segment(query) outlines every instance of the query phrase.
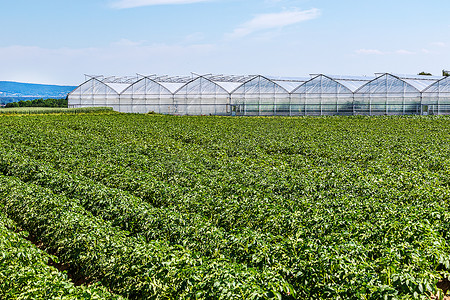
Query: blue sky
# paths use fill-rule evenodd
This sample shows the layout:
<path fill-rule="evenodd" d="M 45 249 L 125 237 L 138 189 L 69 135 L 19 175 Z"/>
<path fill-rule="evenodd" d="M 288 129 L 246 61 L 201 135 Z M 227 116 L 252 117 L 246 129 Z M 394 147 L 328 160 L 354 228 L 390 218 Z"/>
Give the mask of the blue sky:
<path fill-rule="evenodd" d="M 422 0 L 380 0 L 376 1 L 338 0 L 133 0 L 15 0 L 0 2 L 0 80 L 77 85 L 84 80 L 84 74 L 122 75 L 151 74 L 188 75 L 192 72 L 226 74 L 260 74 L 278 76 L 303 76 L 314 73 L 353 75 L 371 75 L 375 72 L 389 72 L 411 74 L 426 71 L 438 75 L 442 69 L 450 69 L 450 1 Z"/>

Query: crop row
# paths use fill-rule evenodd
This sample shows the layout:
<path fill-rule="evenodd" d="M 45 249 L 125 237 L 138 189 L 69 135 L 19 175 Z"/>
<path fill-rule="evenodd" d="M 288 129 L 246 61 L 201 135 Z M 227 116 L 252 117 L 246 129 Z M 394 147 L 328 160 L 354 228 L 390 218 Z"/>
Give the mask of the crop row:
<path fill-rule="evenodd" d="M 137 237 L 142 236 L 148 241 L 159 239 L 167 240 L 174 245 L 180 245 L 203 256 L 228 258 L 238 262 L 247 262 L 254 266 L 262 265 L 262 261 L 251 261 L 252 257 L 256 259 L 256 255 L 263 247 L 268 247 L 271 241 L 277 242 L 280 238 L 255 232 L 250 230 L 234 234 L 225 232 L 211 224 L 206 220 L 194 214 L 185 214 L 165 208 L 155 208 L 140 199 L 121 190 L 106 187 L 82 176 L 58 171 L 44 162 L 22 157 L 18 153 L 7 152 L 3 148 L 0 152 L 0 170 L 3 174 L 16 177 L 21 180 L 51 189 L 55 193 L 62 194 L 79 202 L 83 207 L 94 215 L 111 222 L 111 226 L 117 226 Z"/>
<path fill-rule="evenodd" d="M 407 155 L 392 153 L 406 150 L 389 144 L 390 134 L 384 139 L 352 142 L 351 146 L 344 140 L 344 147 L 339 137 L 329 142 L 337 147 L 330 150 L 317 147 L 309 151 L 309 155 L 272 155 L 280 144 L 274 146 L 271 138 L 271 147 L 249 147 L 257 153 L 263 148 L 266 153 L 250 159 L 246 156 L 242 159 L 231 157 L 218 160 L 205 144 L 198 145 L 190 143 L 174 154 L 169 152 L 164 159 L 161 147 L 180 148 L 179 142 L 166 141 L 166 136 L 153 138 L 160 147 L 147 152 L 149 143 L 135 141 L 131 144 L 121 144 L 119 134 L 126 134 L 118 126 L 113 129 L 107 128 L 105 136 L 96 134 L 101 130 L 78 131 L 68 126 L 68 130 L 32 134 L 23 140 L 21 150 L 34 157 L 43 159 L 69 172 L 89 177 L 108 186 L 126 190 L 158 207 L 166 206 L 181 212 L 201 214 L 216 226 L 229 230 L 239 230 L 247 227 L 285 236 L 295 232 L 298 224 L 292 224 L 293 212 L 308 209 L 311 203 L 320 203 L 322 199 L 331 199 L 343 196 L 389 198 L 408 197 L 405 191 L 419 188 L 429 180 L 430 175 L 436 177 L 439 173 L 430 171 L 417 163 L 422 159 L 426 163 L 431 161 L 440 162 L 430 154 L 438 154 L 430 146 L 438 146 L 429 143 L 421 146 L 419 138 L 401 146 L 406 147 L 413 143 L 418 145 Z M 370 158 L 371 168 L 351 161 L 362 157 Z M 343 152 L 341 148 L 355 150 L 364 142 L 368 144 L 364 149 L 352 154 L 349 150 Z M 382 152 L 373 146 L 379 142 L 391 147 Z M 221 140 L 220 149 L 226 152 L 233 146 Z M 406 161 L 411 155 L 427 153 L 427 157 Z M 175 161 L 175 169 L 168 177 L 169 164 Z M 401 173 L 395 169 L 403 163 Z M 21 138 L 16 136 L 14 142 L 18 143 Z M 306 148 L 303 143 L 296 148 Z M 199 137 L 191 137 L 195 142 Z M 324 161 L 324 156 L 332 156 Z M 154 136 L 153 131 L 146 134 Z M 215 167 L 206 168 L 214 163 Z M 355 141 L 354 136 L 347 137 Z M 289 149 L 289 142 L 284 146 Z M 187 161 L 180 164 L 181 159 Z"/>
<path fill-rule="evenodd" d="M 75 286 L 68 278 L 66 273 L 61 273 L 55 268 L 48 265 L 49 261 L 57 261 L 57 258 L 44 252 L 25 239 L 27 232 L 21 232 L 17 233 L 13 231 L 15 224 L 2 213 L 0 215 L 0 299 L 56 299 L 121 299 L 121 297 L 113 295 L 97 284 L 86 286 Z"/>
<path fill-rule="evenodd" d="M 196 259 L 209 263 L 219 258 L 228 264 L 237 263 L 240 267 L 272 272 L 293 286 L 299 298 L 345 298 L 420 297 L 435 291 L 435 283 L 450 270 L 449 225 L 450 118 L 331 118 L 269 119 L 191 118 L 110 115 L 100 116 L 22 118 L 20 123 L 12 119 L 2 121 L 4 126 L 0 130 L 2 148 L 18 152 L 17 156 L 3 152 L 2 172 L 50 188 L 56 193 L 64 193 L 100 218 L 131 232 L 133 236 L 143 235 L 150 244 L 154 240 L 169 240 L 168 248 L 179 246 L 196 253 Z"/>
<path fill-rule="evenodd" d="M 134 235 L 146 237 L 147 241 L 154 239 L 167 239 L 174 245 L 182 245 L 204 256 L 221 257 L 239 262 L 243 262 L 252 267 L 269 267 L 285 275 L 286 280 L 299 289 L 307 280 L 318 281 L 321 275 L 315 273 L 304 274 L 304 265 L 296 265 L 297 261 L 306 260 L 305 254 L 318 265 L 323 266 L 317 271 L 322 272 L 329 267 L 326 255 L 320 255 L 326 245 L 321 245 L 330 237 L 322 236 L 314 238 L 314 233 L 318 228 L 298 234 L 294 238 L 284 239 L 247 230 L 235 235 L 223 232 L 202 220 L 189 220 L 190 224 L 181 219 L 187 216 L 161 208 L 153 208 L 141 200 L 121 191 L 104 187 L 80 176 L 58 172 L 41 162 L 21 158 L 18 154 L 2 153 L 0 163 L 0 170 L 9 175 L 18 176 L 23 180 L 51 188 L 55 192 L 76 198 L 85 208 L 104 219 L 111 221 L 112 225 L 131 231 Z M 349 260 L 370 256 L 378 256 L 382 259 L 388 261 L 391 249 L 372 249 L 380 246 L 373 242 L 381 238 L 388 239 L 387 233 L 391 228 L 382 227 L 375 231 L 366 224 L 359 224 L 348 215 L 343 218 L 345 222 L 339 219 L 344 216 L 342 210 L 339 217 L 334 217 L 334 224 L 329 221 L 329 225 L 353 227 L 354 232 L 339 233 L 343 239 L 350 238 L 355 240 L 354 234 L 366 233 L 357 240 L 359 244 L 351 253 L 345 248 L 337 250 Z M 360 272 L 366 277 L 368 271 L 372 270 L 373 281 L 381 276 L 375 274 L 376 264 L 379 268 L 383 265 L 378 261 L 368 263 L 360 270 L 352 270 L 353 273 Z M 394 238 L 407 240 L 416 235 L 427 237 L 423 232 L 424 228 L 408 228 L 403 235 Z M 412 248 L 428 241 L 416 240 L 410 249 L 403 249 L 400 255 L 407 257 L 418 253 L 425 254 Z M 335 207 L 345 206 L 349 204 L 348 200 L 334 203 Z M 344 268 L 335 266 L 335 272 L 350 273 Z M 338 238 L 330 227 L 331 241 Z M 403 207 L 390 206 L 394 214 Z M 359 207 L 362 212 L 371 205 L 367 203 Z M 432 218 L 427 212 L 415 217 Z M 434 257 L 435 262 L 445 261 L 445 257 Z M 413 209 L 422 210 L 427 207 L 414 206 Z M 402 225 L 406 227 L 411 220 L 407 219 Z M 322 220 L 316 218 L 313 222 L 323 223 Z M 369 207 L 373 215 L 376 207 Z M 389 211 L 383 218 L 391 218 Z M 433 244 L 440 237 L 433 237 Z M 333 281 L 339 282 L 338 275 Z M 376 218 L 383 215 L 375 213 Z M 320 251 L 318 256 L 314 251 Z M 444 246 L 438 243 L 439 248 Z M 421 263 L 427 264 L 426 260 Z"/>
<path fill-rule="evenodd" d="M 267 298 L 282 294 L 287 295 L 295 292 L 284 280 L 269 270 L 258 271 L 220 260 L 208 260 L 199 258 L 180 247 L 171 247 L 163 241 L 144 242 L 140 239 L 127 236 L 126 232 L 115 229 L 109 223 L 89 214 L 74 201 L 54 194 L 48 190 L 32 184 L 26 184 L 15 178 L 2 176 L 0 182 L 1 203 L 8 215 L 21 226 L 40 239 L 63 263 L 71 265 L 74 276 L 83 276 L 92 281 L 98 281 L 116 293 L 131 298 L 217 298 Z"/>

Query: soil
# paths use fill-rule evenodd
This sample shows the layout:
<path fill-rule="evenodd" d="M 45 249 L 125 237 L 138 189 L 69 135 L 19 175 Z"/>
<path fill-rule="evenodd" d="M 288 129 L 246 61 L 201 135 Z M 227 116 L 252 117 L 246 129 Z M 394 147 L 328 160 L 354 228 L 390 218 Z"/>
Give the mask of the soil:
<path fill-rule="evenodd" d="M 436 285 L 437 287 L 443 291 L 445 296 L 444 296 L 443 300 L 450 300 L 450 295 L 446 295 L 447 293 L 450 289 L 450 282 L 448 279 L 444 278 L 443 280 L 439 281 Z M 438 297 L 436 296 L 432 296 L 431 299 L 438 299 Z"/>
<path fill-rule="evenodd" d="M 49 258 L 48 265 L 54 267 L 60 271 L 61 272 L 66 271 L 68 277 L 73 283 L 76 286 L 86 285 L 87 286 L 93 283 L 88 277 L 84 277 L 76 274 L 74 271 L 75 271 L 69 264 L 59 263 L 56 262 Z M 46 252 L 56 257 L 55 253 L 46 248 L 44 244 L 40 241 L 39 241 L 34 235 L 30 234 L 25 238 L 32 243 L 41 250 Z M 20 231 L 22 230 L 17 230 Z"/>

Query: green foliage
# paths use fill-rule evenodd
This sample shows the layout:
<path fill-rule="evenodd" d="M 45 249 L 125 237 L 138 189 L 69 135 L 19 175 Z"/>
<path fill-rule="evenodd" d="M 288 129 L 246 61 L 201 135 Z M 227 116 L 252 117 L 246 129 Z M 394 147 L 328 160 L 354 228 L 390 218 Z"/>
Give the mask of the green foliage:
<path fill-rule="evenodd" d="M 67 114 L 88 113 L 96 113 L 113 112 L 113 109 L 109 107 L 95 107 L 73 108 L 61 108 L 39 107 L 12 107 L 8 108 L 0 109 L 0 115 L 3 114 L 7 115 L 11 114 L 11 115 L 34 114 Z M 18 102 L 13 102 L 16 103 Z"/>
<path fill-rule="evenodd" d="M 432 76 L 432 74 L 427 72 L 423 72 L 425 71 L 418 73 L 418 75 L 421 75 Z"/>
<path fill-rule="evenodd" d="M 7 103 L 5 106 L 6 108 L 15 107 L 56 107 L 67 108 L 68 106 L 68 100 L 63 98 L 59 99 L 44 99 L 40 98 L 40 99 L 20 101 Z"/>
<path fill-rule="evenodd" d="M 14 223 L 2 214 L 0 214 L 0 298 L 3 299 L 115 299 L 121 299 L 121 297 L 111 295 L 106 289 L 96 284 L 88 287 L 84 286 L 75 287 L 72 282 L 68 281 L 67 275 L 48 265 L 48 260 L 57 260 L 57 258 L 46 253 L 40 250 L 24 238 L 28 234 L 25 232 L 16 233 L 8 228 L 15 228 Z"/>
<path fill-rule="evenodd" d="M 140 239 L 127 236 L 127 232 L 118 230 L 100 218 L 95 218 L 84 210 L 77 202 L 57 195 L 48 190 L 32 184 L 28 185 L 12 177 L 0 177 L 0 202 L 4 207 L 5 212 L 21 226 L 40 238 L 42 242 L 64 262 L 71 265 L 76 276 L 88 277 L 90 280 L 99 281 L 114 292 L 135 299 L 144 299 L 153 297 L 170 298 L 218 298 L 229 299 L 238 298 L 255 299 L 272 298 L 276 294 L 292 292 L 291 287 L 275 272 L 268 270 L 262 272 L 236 264 L 226 262 L 220 259 L 210 260 L 200 258 L 179 246 L 171 247 L 164 241 L 153 241 L 146 243 Z"/>
<path fill-rule="evenodd" d="M 99 281 L 116 293 L 133 298 L 145 297 L 192 298 L 266 298 L 274 297 L 306 299 L 424 299 L 436 291 L 437 280 L 450 275 L 450 187 L 450 117 L 375 117 L 267 118 L 188 117 L 111 114 L 107 115 L 51 116 L 30 116 L 0 119 L 0 172 L 7 176 L 0 179 L 1 200 L 9 217 L 38 237 L 49 249 L 56 250 L 60 260 L 71 264 L 82 275 Z"/>

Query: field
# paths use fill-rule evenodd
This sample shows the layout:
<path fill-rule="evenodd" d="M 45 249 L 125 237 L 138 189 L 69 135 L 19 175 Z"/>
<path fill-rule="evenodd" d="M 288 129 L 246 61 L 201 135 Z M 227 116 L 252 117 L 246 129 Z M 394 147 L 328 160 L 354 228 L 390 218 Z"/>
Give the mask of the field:
<path fill-rule="evenodd" d="M 112 112 L 112 108 L 106 107 L 94 107 L 72 108 L 48 107 L 16 107 L 12 108 L 0 108 L 0 115 L 9 115 L 44 114 L 64 114 L 85 113 L 89 113 Z"/>
<path fill-rule="evenodd" d="M 13 249 L 7 245 L 18 245 L 16 253 L 0 251 L 0 298 L 41 297 L 36 295 L 57 295 L 67 297 L 147 299 L 428 299 L 433 295 L 442 296 L 450 270 L 450 117 L 364 117 L 278 118 L 190 117 L 118 114 L 0 116 L 0 249 Z"/>

